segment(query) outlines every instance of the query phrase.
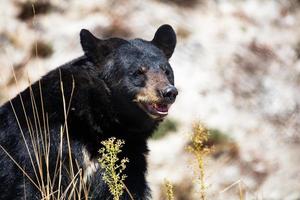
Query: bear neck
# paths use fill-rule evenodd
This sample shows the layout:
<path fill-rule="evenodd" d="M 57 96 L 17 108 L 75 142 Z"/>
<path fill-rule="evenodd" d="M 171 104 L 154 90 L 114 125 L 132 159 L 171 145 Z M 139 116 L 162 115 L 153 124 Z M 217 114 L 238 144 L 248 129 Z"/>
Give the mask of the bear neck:
<path fill-rule="evenodd" d="M 102 118 L 97 122 L 101 122 L 98 125 L 100 128 L 103 135 L 110 137 L 115 137 L 129 142 L 133 142 L 140 141 L 140 143 L 145 143 L 149 138 L 157 127 L 159 123 L 159 121 L 152 120 L 151 118 L 147 116 L 143 113 L 133 120 L 131 117 L 119 112 L 120 108 L 114 103 L 115 101 L 111 94 L 106 93 L 106 98 L 102 98 L 101 100 L 97 102 L 103 105 L 103 109 L 98 112 L 102 114 Z M 104 99 L 108 99 L 109 100 L 100 101 Z M 100 116 L 97 113 L 96 116 Z M 104 95 L 101 96 L 104 97 Z"/>
<path fill-rule="evenodd" d="M 71 106 L 69 118 L 69 125 L 74 132 L 76 139 L 78 138 L 84 141 L 88 146 L 92 146 L 90 154 L 97 154 L 100 146 L 100 142 L 111 137 L 122 139 L 127 143 L 135 147 L 128 150 L 132 151 L 126 153 L 130 154 L 132 152 L 141 152 L 142 154 L 147 153 L 147 140 L 158 126 L 159 122 L 152 119 L 138 109 L 139 117 L 134 120 L 127 116 L 122 115 L 119 111 L 122 108 L 116 106 L 118 99 L 115 99 L 104 80 L 104 79 L 99 78 L 99 74 L 95 74 L 95 71 L 89 70 L 95 68 L 91 62 L 84 56 L 75 61 L 72 68 L 62 68 L 61 71 L 62 75 L 69 74 L 64 78 L 69 80 L 65 80 L 65 84 L 69 83 L 70 86 L 74 77 L 75 87 L 74 95 L 72 99 L 72 105 L 74 105 L 75 110 L 73 111 Z M 91 71 L 91 73 L 83 74 L 87 71 Z M 66 91 L 66 93 L 71 93 L 71 91 Z"/>

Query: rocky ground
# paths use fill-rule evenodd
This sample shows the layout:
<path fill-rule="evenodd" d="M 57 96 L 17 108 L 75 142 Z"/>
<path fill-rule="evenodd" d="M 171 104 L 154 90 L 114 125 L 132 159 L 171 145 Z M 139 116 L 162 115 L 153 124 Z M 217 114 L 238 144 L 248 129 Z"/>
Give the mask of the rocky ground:
<path fill-rule="evenodd" d="M 157 0 L 137 1 L 131 0 L 115 1 L 37 1 L 34 8 L 36 15 L 32 16 L 32 4 L 26 5 L 26 1 L 2 0 L 0 7 L 0 102 L 2 103 L 13 96 L 28 85 L 28 81 L 33 82 L 50 70 L 82 54 L 79 43 L 79 32 L 81 28 L 87 28 L 100 37 L 119 36 L 127 38 L 141 37 L 150 40 L 159 25 L 168 23 L 175 27 L 178 37 L 178 46 L 171 60 L 180 94 L 176 103 L 173 107 L 169 118 L 177 123 L 177 130 L 158 140 L 151 140 L 150 147 L 148 179 L 152 186 L 154 199 L 162 199 L 162 185 L 165 178 L 174 183 L 176 200 L 200 199 L 198 193 L 194 192 L 199 187 L 193 181 L 195 176 L 191 163 L 193 158 L 185 151 L 192 124 L 197 120 L 205 124 L 217 134 L 229 138 L 216 143 L 217 152 L 207 159 L 206 170 L 208 199 L 239 199 L 238 191 L 239 185 L 245 191 L 247 199 L 284 200 L 300 200 L 300 144 L 300 96 L 299 92 L 300 74 L 300 3 L 295 0 L 169 0 Z M 18 83 L 17 87 L 11 69 L 14 68 Z"/>

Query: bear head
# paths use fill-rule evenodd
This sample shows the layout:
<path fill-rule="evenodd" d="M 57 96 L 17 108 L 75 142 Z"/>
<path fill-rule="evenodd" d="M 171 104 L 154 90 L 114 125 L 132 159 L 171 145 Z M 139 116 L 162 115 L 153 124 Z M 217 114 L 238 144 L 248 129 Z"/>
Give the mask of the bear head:
<path fill-rule="evenodd" d="M 173 53 L 176 45 L 176 35 L 172 27 L 168 25 L 162 25 L 156 32 L 152 41 L 146 41 L 142 39 L 125 40 L 118 38 L 111 38 L 103 40 L 96 37 L 87 30 L 83 29 L 80 33 L 81 44 L 86 57 L 90 59 L 100 73 L 103 80 L 110 93 L 110 97 L 115 110 L 117 110 L 119 120 L 129 123 L 145 121 L 155 121 L 159 122 L 167 116 L 169 108 L 174 102 L 178 93 L 177 89 L 174 85 L 174 78 L 173 71 L 170 65 L 169 60 Z"/>

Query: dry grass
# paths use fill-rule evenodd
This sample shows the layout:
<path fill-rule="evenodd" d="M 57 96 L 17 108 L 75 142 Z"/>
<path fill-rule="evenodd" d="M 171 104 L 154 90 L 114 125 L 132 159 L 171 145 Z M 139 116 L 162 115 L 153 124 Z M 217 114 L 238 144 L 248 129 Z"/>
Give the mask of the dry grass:
<path fill-rule="evenodd" d="M 165 192 L 167 197 L 166 199 L 169 200 L 174 200 L 174 191 L 173 186 L 171 182 L 167 180 L 165 180 L 165 185 L 164 183 L 165 188 Z"/>
<path fill-rule="evenodd" d="M 211 147 L 206 147 L 205 144 L 208 140 L 209 136 L 209 132 L 208 129 L 201 124 L 199 123 L 195 123 L 193 127 L 191 138 L 191 143 L 187 148 L 188 151 L 193 155 L 195 159 L 194 163 L 196 163 L 196 169 L 195 167 L 196 172 L 199 176 L 196 179 L 197 182 L 199 182 L 200 192 L 200 199 L 202 200 L 206 200 L 206 191 L 207 187 L 205 181 L 205 160 L 204 162 L 205 157 L 209 155 L 211 153 L 212 149 Z"/>
<path fill-rule="evenodd" d="M 39 40 L 33 43 L 35 44 L 32 45 L 31 52 L 31 57 L 46 58 L 50 57 L 53 53 L 53 46 L 52 48 L 51 44 L 41 40 Z"/>
<path fill-rule="evenodd" d="M 35 17 L 35 15 L 45 14 L 49 12 L 53 9 L 53 7 L 50 2 L 51 1 L 45 0 L 32 1 L 26 0 L 28 1 L 17 3 L 17 4 L 19 8 L 19 12 L 17 17 L 21 20 L 29 20 Z"/>
<path fill-rule="evenodd" d="M 61 127 L 60 136 L 60 144 L 57 153 L 56 167 L 54 171 L 54 177 L 51 173 L 50 164 L 50 147 L 51 143 L 50 134 L 50 127 L 48 121 L 48 115 L 45 111 L 43 105 L 43 95 L 41 82 L 39 82 L 39 96 L 41 107 L 38 107 L 32 88 L 29 85 L 32 106 L 33 120 L 28 116 L 22 96 L 19 93 L 19 97 L 22 105 L 24 115 L 26 119 L 28 131 L 30 137 L 30 141 L 26 140 L 25 134 L 19 122 L 19 119 L 13 103 L 11 101 L 11 106 L 15 115 L 26 149 L 30 159 L 31 164 L 35 177 L 30 177 L 27 172 L 27 170 L 22 168 L 21 166 L 6 149 L 1 146 L 2 149 L 10 158 L 30 181 L 38 190 L 42 198 L 46 200 L 67 199 L 88 199 L 88 189 L 83 179 L 83 171 L 76 163 L 78 171 L 74 171 L 75 166 L 73 166 L 75 158 L 72 158 L 72 151 L 69 138 L 69 133 L 67 121 L 71 100 L 69 105 L 66 104 L 64 92 L 64 86 L 62 80 L 60 80 L 61 92 L 63 97 L 62 99 L 64 112 L 65 122 Z M 67 167 L 70 182 L 66 188 L 62 189 L 62 173 L 63 167 Z M 68 151 L 68 159 L 69 166 L 63 166 L 63 157 L 62 148 L 67 145 Z M 73 86 L 71 96 L 67 99 L 72 99 L 75 84 L 73 80 Z M 18 85 L 17 79 L 14 73 L 16 84 Z M 30 147 L 34 148 L 32 155 Z"/>

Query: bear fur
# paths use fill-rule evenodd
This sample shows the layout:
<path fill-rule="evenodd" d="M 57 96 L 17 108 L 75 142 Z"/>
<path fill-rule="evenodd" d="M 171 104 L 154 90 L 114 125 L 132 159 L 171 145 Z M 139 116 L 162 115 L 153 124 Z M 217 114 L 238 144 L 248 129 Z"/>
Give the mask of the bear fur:
<path fill-rule="evenodd" d="M 102 146 L 100 142 L 112 137 L 126 141 L 119 158 L 127 157 L 129 161 L 124 172 L 127 176 L 124 182 L 126 186 L 135 200 L 151 199 L 150 191 L 145 177 L 147 170 L 146 156 L 148 152 L 147 140 L 167 114 L 170 106 L 175 100 L 177 93 L 174 83 L 173 71 L 168 61 L 172 55 L 176 44 L 176 34 L 170 25 L 163 25 L 156 32 L 152 41 L 146 41 L 141 39 L 125 40 L 120 38 L 98 39 L 87 30 L 81 30 L 80 37 L 84 55 L 53 70 L 19 94 L 0 108 L 0 200 L 13 199 L 43 199 L 47 193 L 44 186 L 51 180 L 53 194 L 49 194 L 48 199 L 56 199 L 58 193 L 65 198 L 73 197 L 75 193 L 82 193 L 84 198 L 84 191 L 79 191 L 79 177 L 81 176 L 87 186 L 89 199 L 114 199 L 102 178 L 103 172 L 98 163 L 99 150 Z M 131 199 L 126 190 L 121 197 L 122 200 Z M 70 185 L 76 185 L 77 190 L 73 191 L 69 190 Z"/>

